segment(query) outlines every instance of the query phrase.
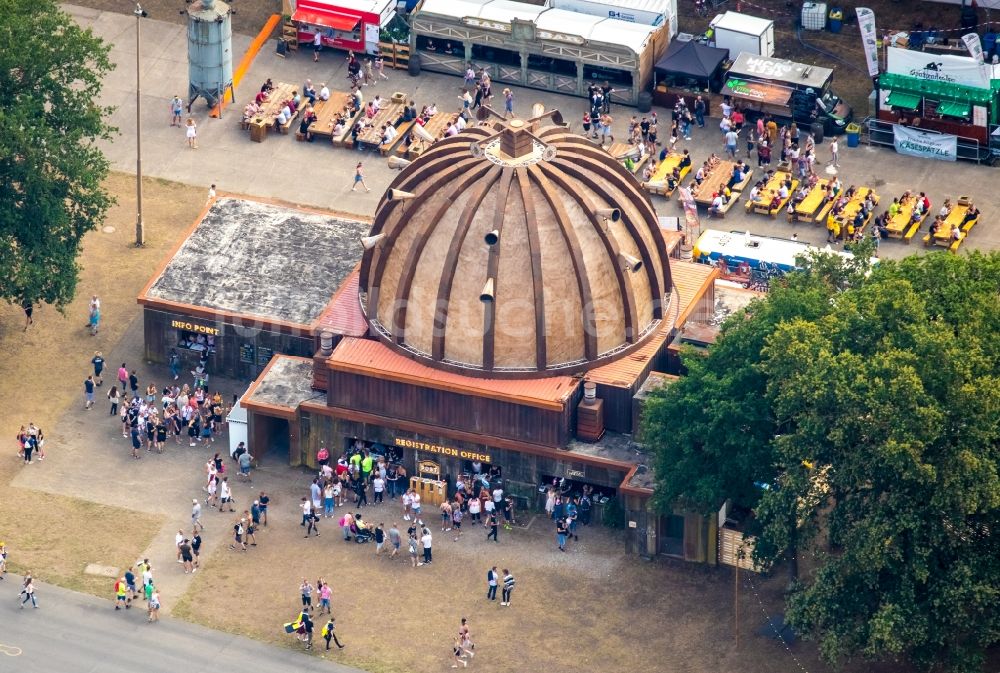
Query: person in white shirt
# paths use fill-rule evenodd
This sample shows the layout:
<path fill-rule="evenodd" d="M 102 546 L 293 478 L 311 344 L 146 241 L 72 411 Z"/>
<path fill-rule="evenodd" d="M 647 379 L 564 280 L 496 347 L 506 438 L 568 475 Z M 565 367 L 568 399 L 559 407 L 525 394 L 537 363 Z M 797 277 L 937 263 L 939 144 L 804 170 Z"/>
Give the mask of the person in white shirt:
<path fill-rule="evenodd" d="M 318 97 L 319 99 L 324 101 L 329 100 L 330 96 L 330 91 L 326 84 L 322 82 Z"/>
<path fill-rule="evenodd" d="M 175 545 L 177 552 L 177 563 L 183 563 L 181 556 L 181 552 L 180 547 L 185 538 L 184 537 L 183 531 L 179 530 L 175 536 Z"/>
<path fill-rule="evenodd" d="M 413 515 L 414 520 L 419 521 L 421 513 L 421 497 L 418 493 L 414 491 L 411 495 L 411 507 Z"/>
<path fill-rule="evenodd" d="M 425 113 L 427 117 L 437 114 L 438 111 L 435 104 L 433 103 L 425 109 Z"/>
<path fill-rule="evenodd" d="M 383 496 L 385 488 L 385 480 L 380 474 L 373 479 L 372 484 L 374 496 L 373 499 L 373 504 L 383 502 Z"/>
<path fill-rule="evenodd" d="M 447 137 L 451 137 L 456 136 L 459 132 L 456 124 L 453 121 L 446 130 L 444 135 Z"/>
<path fill-rule="evenodd" d="M 789 194 L 787 183 L 782 183 L 778 191 L 779 197 L 783 200 L 787 198 Z"/>
<path fill-rule="evenodd" d="M 409 522 L 410 518 L 410 514 L 412 503 L 412 494 L 408 491 L 403 494 L 401 498 L 403 510 L 403 519 Z"/>
<path fill-rule="evenodd" d="M 383 102 L 379 95 L 376 95 L 372 101 L 372 105 L 376 112 L 380 110 L 383 104 Z"/>
<path fill-rule="evenodd" d="M 322 49 L 322 35 L 317 28 L 317 31 L 314 35 L 313 39 L 314 55 L 314 62 L 318 62 L 319 54 Z"/>
<path fill-rule="evenodd" d="M 423 561 L 417 565 L 431 564 L 432 560 L 432 536 L 428 528 L 424 528 L 421 539 L 421 543 L 423 550 Z"/>
<path fill-rule="evenodd" d="M 722 208 L 724 205 L 724 197 L 720 194 L 716 193 L 712 201 L 709 211 L 711 214 L 718 215 L 722 213 Z"/>
<path fill-rule="evenodd" d="M 278 114 L 275 120 L 275 130 L 279 130 L 281 126 L 284 126 L 290 119 L 290 110 L 286 105 Z"/>
<path fill-rule="evenodd" d="M 223 477 L 219 487 L 220 502 L 219 509 L 220 512 L 224 511 L 223 508 L 227 503 L 229 508 L 228 511 L 233 512 L 235 511 L 232 506 L 232 495 L 230 487 L 228 483 L 228 477 Z"/>
<path fill-rule="evenodd" d="M 504 493 L 502 487 L 498 486 L 492 491 L 492 498 L 494 503 L 498 506 L 502 502 Z"/>
<path fill-rule="evenodd" d="M 383 129 L 382 143 L 387 145 L 392 143 L 396 138 L 398 136 L 398 132 L 396 128 L 390 124 L 386 124 Z"/>
<path fill-rule="evenodd" d="M 466 120 L 460 115 L 456 119 L 455 124 L 459 132 L 463 131 L 467 126 Z"/>

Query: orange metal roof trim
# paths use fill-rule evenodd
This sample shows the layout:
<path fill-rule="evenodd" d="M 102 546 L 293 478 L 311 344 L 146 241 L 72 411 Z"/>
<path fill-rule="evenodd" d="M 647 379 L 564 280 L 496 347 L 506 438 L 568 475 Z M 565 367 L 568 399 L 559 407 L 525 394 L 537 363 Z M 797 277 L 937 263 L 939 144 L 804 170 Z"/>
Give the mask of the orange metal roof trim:
<path fill-rule="evenodd" d="M 420 386 L 503 400 L 551 410 L 561 410 L 581 382 L 573 376 L 559 376 L 531 379 L 488 379 L 472 377 L 434 369 L 399 354 L 380 342 L 374 340 L 345 337 L 327 360 L 328 366 L 332 370 L 393 380 Z"/>
<path fill-rule="evenodd" d="M 368 326 L 362 311 L 358 297 L 359 291 L 360 263 L 344 281 L 333 296 L 326 308 L 314 324 L 313 329 L 315 335 L 324 330 L 329 330 L 335 334 L 354 337 L 362 337 L 366 335 Z"/>
<path fill-rule="evenodd" d="M 646 344 L 635 352 L 611 363 L 594 369 L 587 373 L 586 380 L 596 383 L 621 387 L 631 386 L 663 344 L 673 327 L 681 328 L 697 302 L 705 293 L 718 274 L 718 269 L 709 265 L 671 260 L 672 279 L 679 299 L 670 309 L 656 335 L 648 340 Z"/>

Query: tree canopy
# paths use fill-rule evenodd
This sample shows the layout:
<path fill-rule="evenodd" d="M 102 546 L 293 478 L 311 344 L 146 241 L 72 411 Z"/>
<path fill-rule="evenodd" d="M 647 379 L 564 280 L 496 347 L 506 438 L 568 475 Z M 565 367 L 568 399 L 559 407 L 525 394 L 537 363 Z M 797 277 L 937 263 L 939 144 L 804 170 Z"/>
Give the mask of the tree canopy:
<path fill-rule="evenodd" d="M 748 532 L 756 535 L 755 558 L 765 569 L 785 561 L 793 575 L 786 616 L 801 632 L 818 640 L 822 654 L 830 661 L 857 655 L 878 659 L 903 658 L 925 670 L 979 671 L 985 649 L 1000 640 L 1000 296 L 1000 254 L 958 256 L 939 253 L 880 263 L 867 276 L 862 269 L 844 269 L 830 258 L 816 259 L 728 321 L 708 355 L 686 355 L 687 376 L 655 395 L 646 408 L 644 436 L 656 453 L 657 501 L 665 512 L 676 501 L 703 513 L 714 513 L 727 498 L 752 511 Z M 797 578 L 797 559 L 809 552 L 811 570 Z"/>
<path fill-rule="evenodd" d="M 90 31 L 81 29 L 53 0 L 36 1 L 0 0 L 0 143 L 0 274 L 0 297 L 12 302 L 46 302 L 61 307 L 73 298 L 79 273 L 77 259 L 83 236 L 101 222 L 112 201 L 101 186 L 110 166 L 94 141 L 108 138 L 113 130 L 104 120 L 111 110 L 98 104 L 103 76 L 112 69 L 105 44 Z"/>

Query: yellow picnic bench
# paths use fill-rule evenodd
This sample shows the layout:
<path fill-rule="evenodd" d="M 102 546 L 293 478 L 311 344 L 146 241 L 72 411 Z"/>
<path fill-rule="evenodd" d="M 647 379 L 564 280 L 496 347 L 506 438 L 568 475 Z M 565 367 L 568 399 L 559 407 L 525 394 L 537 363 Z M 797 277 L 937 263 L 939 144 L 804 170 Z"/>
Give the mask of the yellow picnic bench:
<path fill-rule="evenodd" d="M 890 218 L 886 224 L 887 233 L 890 238 L 902 238 L 907 244 L 912 239 L 928 216 L 928 212 L 922 212 L 917 219 L 913 219 L 913 210 L 917 201 L 917 197 L 910 195 L 904 204 L 901 199 L 899 211 L 894 216 Z"/>
<path fill-rule="evenodd" d="M 828 190 L 830 182 L 828 179 L 820 179 L 812 188 L 805 198 L 796 205 L 792 216 L 792 220 L 805 222 L 813 220 L 817 210 L 824 204 L 823 201 L 828 194 Z"/>
<path fill-rule="evenodd" d="M 754 213 L 767 214 L 773 217 L 785 207 L 798 185 L 798 180 L 792 178 L 789 172 L 777 171 L 760 191 L 760 198 L 748 200 L 745 208 L 747 213 Z M 783 183 L 791 179 L 791 187 L 788 191 L 788 196 L 781 199 L 775 207 L 771 209 L 771 199 L 769 195 L 773 192 L 778 193 Z"/>
<path fill-rule="evenodd" d="M 674 190 L 670 189 L 667 184 L 667 179 L 672 173 L 674 169 L 678 167 L 683 158 L 683 154 L 671 152 L 655 168 L 649 180 L 643 183 L 643 187 L 651 193 L 662 195 L 669 198 L 672 194 Z M 690 164 L 679 170 L 680 179 L 679 182 L 690 172 L 691 167 Z"/>
<path fill-rule="evenodd" d="M 853 224 L 854 217 L 861 208 L 867 196 L 871 193 L 872 201 L 876 206 L 879 202 L 879 198 L 875 192 L 867 187 L 860 187 L 855 190 L 854 194 L 845 206 L 839 217 L 840 228 L 842 237 L 846 237 L 848 225 Z M 859 228 L 856 229 L 855 234 L 858 235 L 862 233 L 871 219 L 874 212 L 874 209 L 867 214 Z"/>
<path fill-rule="evenodd" d="M 961 196 L 957 204 L 951 211 L 938 231 L 934 233 L 932 242 L 930 232 L 923 237 L 923 244 L 928 247 L 931 243 L 948 248 L 952 252 L 956 252 L 971 230 L 978 222 L 979 216 L 966 222 L 965 219 L 969 210 L 973 205 L 967 196 Z M 960 234 L 957 239 L 952 236 L 952 231 L 955 226 L 959 226 Z"/>

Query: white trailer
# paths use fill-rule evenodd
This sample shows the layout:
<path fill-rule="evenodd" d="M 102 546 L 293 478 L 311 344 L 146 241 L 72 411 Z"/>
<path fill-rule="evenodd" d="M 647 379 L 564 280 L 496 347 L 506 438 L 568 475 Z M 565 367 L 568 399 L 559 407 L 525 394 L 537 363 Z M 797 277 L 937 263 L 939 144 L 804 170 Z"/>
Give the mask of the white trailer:
<path fill-rule="evenodd" d="M 730 11 L 716 17 L 711 23 L 713 34 L 714 46 L 729 49 L 731 55 L 747 53 L 765 57 L 772 57 L 774 53 L 774 21 Z"/>
<path fill-rule="evenodd" d="M 547 0 L 546 6 L 606 18 L 611 18 L 628 22 L 657 26 L 667 23 L 672 38 L 678 34 L 678 7 L 677 0 Z"/>

